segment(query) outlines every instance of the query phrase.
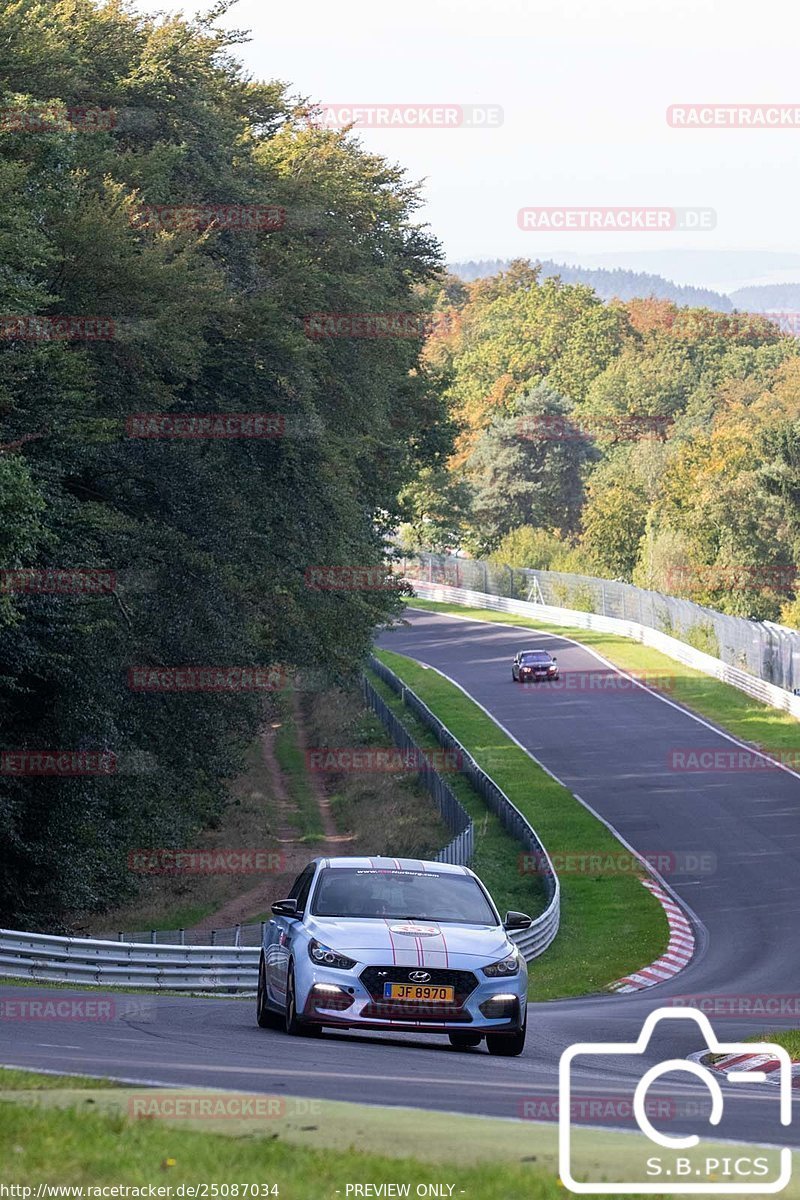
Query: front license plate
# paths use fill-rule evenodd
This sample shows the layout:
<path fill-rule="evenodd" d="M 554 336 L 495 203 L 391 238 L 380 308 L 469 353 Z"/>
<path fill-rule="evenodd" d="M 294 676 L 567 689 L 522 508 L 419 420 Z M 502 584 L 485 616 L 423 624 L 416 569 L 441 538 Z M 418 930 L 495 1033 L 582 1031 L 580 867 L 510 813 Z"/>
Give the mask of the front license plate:
<path fill-rule="evenodd" d="M 454 987 L 447 986 L 384 983 L 384 998 L 387 999 L 417 1002 L 432 1002 L 453 1003 L 455 998 Z"/>

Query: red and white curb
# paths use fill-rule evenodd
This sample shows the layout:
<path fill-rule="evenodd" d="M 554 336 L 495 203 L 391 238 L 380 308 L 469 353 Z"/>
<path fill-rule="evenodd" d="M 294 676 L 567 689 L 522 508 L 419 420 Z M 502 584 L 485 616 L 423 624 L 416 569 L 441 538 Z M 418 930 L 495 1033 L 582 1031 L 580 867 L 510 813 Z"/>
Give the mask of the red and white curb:
<path fill-rule="evenodd" d="M 765 1082 L 777 1085 L 780 1080 L 780 1061 L 768 1055 L 761 1053 L 757 1054 L 741 1053 L 725 1055 L 713 1063 L 709 1061 L 709 1051 L 705 1050 L 688 1055 L 688 1059 L 698 1063 L 710 1070 L 726 1075 L 732 1071 L 745 1073 L 752 1072 L 764 1073 L 766 1077 Z M 792 1061 L 792 1089 L 800 1089 L 800 1062 Z"/>
<path fill-rule="evenodd" d="M 695 939 L 691 923 L 680 906 L 665 890 L 661 885 L 651 879 L 643 879 L 642 883 L 659 901 L 665 911 L 669 923 L 670 933 L 668 948 L 662 956 L 649 965 L 610 985 L 610 990 L 620 993 L 627 993 L 653 986 L 671 978 L 688 965 L 694 955 Z"/>

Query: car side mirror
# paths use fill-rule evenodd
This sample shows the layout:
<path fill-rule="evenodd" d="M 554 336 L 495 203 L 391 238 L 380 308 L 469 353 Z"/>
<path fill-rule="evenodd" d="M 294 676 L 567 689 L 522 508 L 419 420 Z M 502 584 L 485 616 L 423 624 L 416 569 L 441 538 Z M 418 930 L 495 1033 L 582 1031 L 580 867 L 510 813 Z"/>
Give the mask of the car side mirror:
<path fill-rule="evenodd" d="M 556 656 L 552 656 L 552 661 L 553 663 L 557 663 L 558 660 Z"/>
<path fill-rule="evenodd" d="M 290 917 L 296 918 L 298 914 L 297 905 L 297 899 L 285 899 L 274 902 L 271 907 L 271 910 L 274 915 Z"/>
<path fill-rule="evenodd" d="M 532 918 L 526 914 L 512 910 L 507 912 L 503 925 L 504 929 L 507 931 L 528 929 L 532 923 Z"/>

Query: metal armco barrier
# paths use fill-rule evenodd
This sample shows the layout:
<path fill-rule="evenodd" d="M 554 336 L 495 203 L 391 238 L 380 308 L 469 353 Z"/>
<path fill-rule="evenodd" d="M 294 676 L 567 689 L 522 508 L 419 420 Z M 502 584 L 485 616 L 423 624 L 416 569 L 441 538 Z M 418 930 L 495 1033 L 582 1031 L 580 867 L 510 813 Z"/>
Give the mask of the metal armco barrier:
<path fill-rule="evenodd" d="M 0 929 L 0 977 L 70 983 L 85 986 L 97 985 L 187 991 L 254 991 L 256 986 L 259 948 L 207 947 L 123 943 L 28 933 Z"/>
<path fill-rule="evenodd" d="M 547 851 L 531 825 L 493 780 L 487 775 L 463 746 L 414 692 L 390 669 L 373 656 L 369 661 L 370 668 L 393 690 L 422 722 L 431 729 L 443 747 L 458 753 L 462 772 L 475 790 L 500 820 L 509 833 L 528 851 L 536 855 L 540 866 L 548 904 L 545 910 L 533 923 L 529 929 L 509 935 L 528 961 L 538 956 L 552 943 L 558 932 L 560 920 L 560 884 Z"/>
<path fill-rule="evenodd" d="M 767 705 L 787 712 L 800 720 L 800 697 L 693 647 L 673 637 L 640 623 L 586 612 L 488 594 L 471 590 L 409 579 L 417 595 L 426 599 L 525 616 L 540 621 L 572 628 L 611 633 L 634 640 L 657 650 L 676 661 L 683 663 L 736 688 Z"/>

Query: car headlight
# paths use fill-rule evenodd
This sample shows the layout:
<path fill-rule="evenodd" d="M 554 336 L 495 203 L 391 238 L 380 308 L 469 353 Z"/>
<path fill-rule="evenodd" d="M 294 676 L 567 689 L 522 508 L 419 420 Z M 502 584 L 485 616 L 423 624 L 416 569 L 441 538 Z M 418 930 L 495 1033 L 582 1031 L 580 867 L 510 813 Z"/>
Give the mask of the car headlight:
<path fill-rule="evenodd" d="M 519 953 L 515 950 L 511 955 L 499 961 L 484 967 L 483 971 L 485 975 L 492 978 L 497 977 L 503 977 L 517 974 L 519 970 Z"/>
<path fill-rule="evenodd" d="M 350 969 L 356 965 L 356 961 L 338 952 L 314 939 L 309 942 L 308 953 L 312 961 L 321 965 L 342 969 Z"/>

